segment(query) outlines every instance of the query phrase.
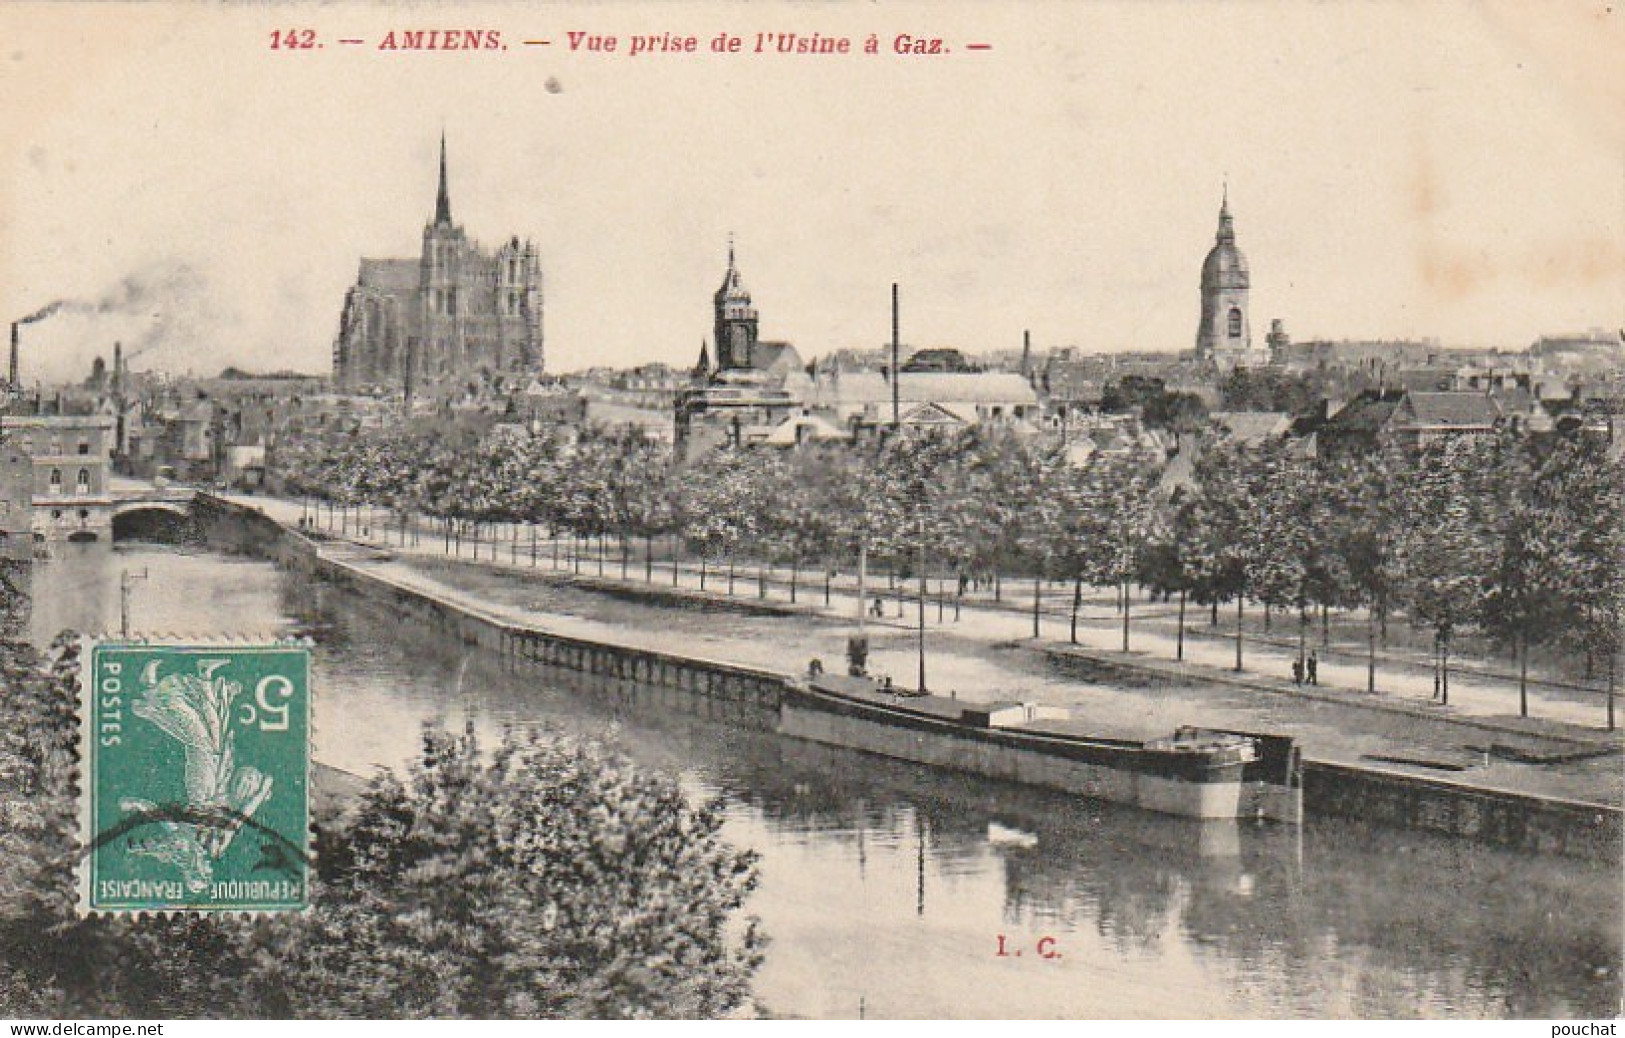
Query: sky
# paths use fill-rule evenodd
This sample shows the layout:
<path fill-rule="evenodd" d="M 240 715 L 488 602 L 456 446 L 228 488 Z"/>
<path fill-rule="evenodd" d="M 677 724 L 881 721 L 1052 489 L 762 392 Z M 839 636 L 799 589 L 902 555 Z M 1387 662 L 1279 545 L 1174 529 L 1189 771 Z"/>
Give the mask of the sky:
<path fill-rule="evenodd" d="M 69 305 L 22 330 L 24 381 L 79 377 L 119 339 L 140 367 L 211 374 L 226 365 L 326 373 L 345 291 L 361 257 L 415 257 L 434 204 L 439 136 L 448 138 L 452 213 L 471 236 L 491 246 L 513 235 L 534 240 L 542 257 L 547 368 L 692 362 L 706 337 L 731 235 L 766 338 L 792 341 L 806 357 L 888 340 L 890 283 L 900 283 L 903 342 L 976 351 L 1072 345 L 1086 352 L 1190 349 L 1197 325 L 1199 273 L 1226 184 L 1240 247 L 1250 262 L 1253 334 L 1280 317 L 1294 338 L 1439 338 L 1445 345 L 1523 347 L 1540 334 L 1625 325 L 1625 14 L 1617 3 L 1461 3 L 1151 2 L 1126 3 L 482 4 L 4 4 L 0 16 L 0 314 L 11 321 L 60 299 Z M 440 52 L 381 51 L 386 32 L 418 29 L 495 29 L 507 49 Z M 854 54 L 751 54 L 757 32 L 850 37 Z M 629 55 L 632 35 L 696 35 L 699 53 Z M 615 53 L 571 51 L 570 32 L 617 36 Z M 901 33 L 943 41 L 944 55 L 895 54 Z M 307 29 L 320 49 L 272 49 L 271 32 Z M 709 51 L 719 32 L 742 37 L 742 54 Z"/>

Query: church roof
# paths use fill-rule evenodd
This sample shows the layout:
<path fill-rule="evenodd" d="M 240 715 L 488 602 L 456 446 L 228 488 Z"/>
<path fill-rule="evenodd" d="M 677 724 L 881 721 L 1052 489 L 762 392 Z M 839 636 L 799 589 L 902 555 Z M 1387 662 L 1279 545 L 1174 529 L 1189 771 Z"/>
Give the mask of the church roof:
<path fill-rule="evenodd" d="M 1236 246 L 1233 222 L 1226 197 L 1221 206 L 1215 244 L 1208 254 L 1203 264 L 1201 280 L 1202 288 L 1249 288 L 1249 271 L 1245 257 Z"/>
<path fill-rule="evenodd" d="M 749 293 L 735 264 L 734 246 L 730 238 L 728 256 L 728 266 L 721 285 L 715 295 L 716 302 L 735 301 L 747 305 L 751 302 Z"/>
<path fill-rule="evenodd" d="M 363 258 L 360 262 L 358 283 L 364 287 L 385 293 L 407 293 L 417 291 L 420 279 L 420 261 L 416 259 L 385 259 Z"/>
<path fill-rule="evenodd" d="M 799 353 L 791 343 L 782 342 L 759 341 L 754 347 L 750 360 L 751 369 L 782 375 L 802 369 L 804 365 Z"/>

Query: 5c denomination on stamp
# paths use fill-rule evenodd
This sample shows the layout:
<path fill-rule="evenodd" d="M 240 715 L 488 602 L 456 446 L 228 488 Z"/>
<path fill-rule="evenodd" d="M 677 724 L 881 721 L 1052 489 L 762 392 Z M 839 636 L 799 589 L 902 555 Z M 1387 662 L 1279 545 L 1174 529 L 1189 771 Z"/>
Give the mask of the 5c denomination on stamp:
<path fill-rule="evenodd" d="M 311 700 L 309 650 L 297 644 L 167 644 L 145 640 L 93 642 L 86 653 L 81 708 L 81 811 L 84 860 L 81 866 L 79 907 L 82 912 L 194 911 L 203 912 L 268 912 L 308 908 Z"/>

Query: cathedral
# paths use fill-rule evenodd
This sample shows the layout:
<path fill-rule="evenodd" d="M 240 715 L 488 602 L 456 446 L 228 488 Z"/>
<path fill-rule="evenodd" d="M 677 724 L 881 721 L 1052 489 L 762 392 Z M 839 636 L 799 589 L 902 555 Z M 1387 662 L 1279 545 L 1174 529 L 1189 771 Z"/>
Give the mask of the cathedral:
<path fill-rule="evenodd" d="M 1200 285 L 1201 310 L 1194 355 L 1199 362 L 1211 363 L 1223 370 L 1268 364 L 1270 360 L 1269 348 L 1253 348 L 1248 313 L 1250 277 L 1246 259 L 1236 245 L 1234 228 L 1226 193 L 1221 205 L 1216 241 L 1203 263 Z"/>
<path fill-rule="evenodd" d="M 480 249 L 452 219 L 448 187 L 446 145 L 442 134 L 438 192 L 433 219 L 423 227 L 421 255 L 417 258 L 361 259 L 357 281 L 347 292 L 333 352 L 334 380 L 342 391 L 377 389 L 412 392 L 414 388 L 459 387 L 496 377 L 529 379 L 543 371 L 541 272 L 537 252 L 531 243 L 513 236 L 493 253 Z"/>

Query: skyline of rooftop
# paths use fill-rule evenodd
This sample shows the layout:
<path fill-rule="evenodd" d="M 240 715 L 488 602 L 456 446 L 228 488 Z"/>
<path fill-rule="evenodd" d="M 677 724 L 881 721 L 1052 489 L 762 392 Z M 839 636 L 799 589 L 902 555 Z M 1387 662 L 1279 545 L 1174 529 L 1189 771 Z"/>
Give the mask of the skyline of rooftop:
<path fill-rule="evenodd" d="M 59 297 L 111 304 L 98 314 L 66 313 L 26 329 L 26 368 L 67 378 L 123 338 L 138 364 L 325 370 L 344 292 L 362 257 L 415 255 L 417 233 L 434 211 L 440 129 L 449 137 L 453 211 L 474 239 L 532 238 L 541 250 L 549 368 L 692 363 L 731 232 L 767 338 L 792 341 L 806 358 L 887 339 L 890 282 L 902 284 L 904 339 L 974 351 L 1070 345 L 1088 352 L 1190 349 L 1197 319 L 1197 280 L 1226 184 L 1239 244 L 1252 265 L 1255 327 L 1279 316 L 1296 339 L 1439 339 L 1448 346 L 1523 348 L 1539 336 L 1625 322 L 1625 131 L 1604 116 L 1625 93 L 1619 76 L 1592 76 L 1574 55 L 1605 54 L 1621 20 L 1521 16 L 1515 6 L 1089 5 L 1033 3 L 1016 10 L 979 7 L 756 7 L 750 13 L 856 38 L 928 19 L 946 40 L 987 39 L 991 51 L 938 58 L 671 59 L 662 64 L 553 51 L 388 58 L 372 53 L 278 54 L 263 45 L 279 14 L 263 9 L 117 7 L 84 30 L 73 6 L 10 5 L 0 14 L 22 103 L 0 114 L 14 164 L 0 206 L 0 315 L 9 321 Z M 633 10 L 436 8 L 501 30 L 505 39 L 575 27 L 634 32 Z M 374 38 L 402 22 L 395 11 L 349 7 L 313 15 L 325 34 Z M 677 27 L 704 33 L 740 22 L 740 9 L 703 4 L 662 10 Z"/>

